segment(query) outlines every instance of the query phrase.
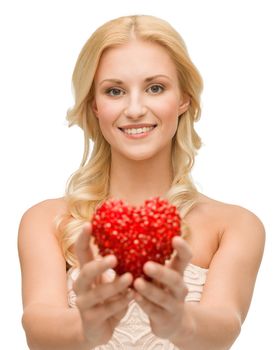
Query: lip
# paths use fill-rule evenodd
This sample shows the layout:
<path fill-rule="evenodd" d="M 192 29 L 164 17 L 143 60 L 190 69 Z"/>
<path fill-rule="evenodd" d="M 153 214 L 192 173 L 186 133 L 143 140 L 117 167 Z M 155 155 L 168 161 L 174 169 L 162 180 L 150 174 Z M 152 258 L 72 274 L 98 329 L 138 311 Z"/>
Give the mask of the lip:
<path fill-rule="evenodd" d="M 118 128 L 121 129 L 127 129 L 138 128 L 149 127 L 156 126 L 158 125 L 154 123 L 152 124 L 148 123 L 144 123 L 142 124 L 133 124 L 125 125 Z"/>
<path fill-rule="evenodd" d="M 120 132 L 125 136 L 130 139 L 139 139 L 144 138 L 151 134 L 152 133 L 153 133 L 156 128 L 157 125 L 149 125 L 148 123 L 148 126 L 154 126 L 154 127 L 152 130 L 142 133 L 138 134 L 129 134 L 127 133 L 122 130 L 124 128 L 119 128 Z"/>

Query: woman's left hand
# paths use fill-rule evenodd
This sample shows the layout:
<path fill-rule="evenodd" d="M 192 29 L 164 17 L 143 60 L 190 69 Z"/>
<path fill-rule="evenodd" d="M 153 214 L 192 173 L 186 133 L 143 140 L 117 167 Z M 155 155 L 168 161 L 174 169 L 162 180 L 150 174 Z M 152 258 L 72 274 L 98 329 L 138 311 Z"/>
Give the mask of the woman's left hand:
<path fill-rule="evenodd" d="M 137 278 L 134 282 L 134 287 L 136 291 L 135 299 L 142 309 L 148 316 L 150 321 L 150 325 L 154 334 L 159 337 L 169 339 L 176 333 L 181 326 L 185 311 L 185 305 L 184 300 L 188 292 L 188 290 L 184 282 L 184 271 L 192 256 L 190 249 L 182 237 L 174 237 L 172 243 L 175 253 L 170 261 L 163 265 L 153 262 L 153 261 L 145 263 L 144 267 L 144 271 L 146 275 L 152 278 L 152 281 L 148 281 L 143 278 Z"/>

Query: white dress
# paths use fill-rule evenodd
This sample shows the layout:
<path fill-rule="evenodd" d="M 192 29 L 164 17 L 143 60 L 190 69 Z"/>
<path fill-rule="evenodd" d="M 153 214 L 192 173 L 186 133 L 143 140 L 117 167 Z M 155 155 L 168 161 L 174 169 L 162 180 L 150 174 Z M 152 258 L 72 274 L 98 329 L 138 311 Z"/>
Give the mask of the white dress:
<path fill-rule="evenodd" d="M 151 331 L 148 317 L 135 301 L 133 299 L 129 304 L 128 310 L 124 317 L 120 322 L 115 329 L 112 337 L 106 345 L 98 346 L 92 350 L 129 350 L 133 349 L 142 350 L 179 350 L 169 341 L 155 336 Z M 208 270 L 189 263 L 184 273 L 184 280 L 189 291 L 185 299 L 188 302 L 198 302 L 200 301 Z M 72 291 L 73 282 L 77 277 L 80 270 L 71 268 L 67 273 L 68 299 L 68 303 L 70 307 L 76 307 L 75 301 L 76 296 L 73 290 Z M 114 275 L 114 271 L 110 269 L 109 273 Z"/>

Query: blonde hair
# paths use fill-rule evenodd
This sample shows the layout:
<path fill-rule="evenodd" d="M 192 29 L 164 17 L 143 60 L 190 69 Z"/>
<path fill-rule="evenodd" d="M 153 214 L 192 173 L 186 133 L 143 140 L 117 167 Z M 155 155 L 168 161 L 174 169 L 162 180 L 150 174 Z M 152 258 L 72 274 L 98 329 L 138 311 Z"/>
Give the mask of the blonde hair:
<path fill-rule="evenodd" d="M 196 202 L 197 189 L 193 183 L 190 173 L 193 166 L 196 153 L 201 146 L 201 141 L 194 128 L 194 122 L 200 118 L 200 96 L 202 89 L 202 79 L 196 68 L 190 59 L 185 45 L 181 36 L 166 21 L 152 16 L 143 15 L 125 16 L 109 21 L 97 29 L 88 40 L 79 54 L 73 74 L 72 80 L 75 104 L 67 113 L 68 126 L 77 125 L 84 130 L 84 153 L 79 169 L 69 177 L 66 187 L 65 197 L 68 207 L 68 212 L 57 220 L 57 226 L 61 245 L 66 262 L 72 266 L 77 266 L 78 264 L 72 248 L 80 232 L 82 225 L 91 218 L 95 208 L 108 198 L 109 192 L 109 180 L 111 157 L 110 146 L 104 138 L 100 130 L 98 120 L 95 116 L 92 109 L 92 100 L 94 96 L 94 89 L 93 85 L 94 77 L 101 56 L 106 49 L 127 43 L 134 38 L 157 43 L 166 48 L 176 66 L 178 74 L 180 89 L 190 95 L 190 107 L 179 119 L 177 131 L 172 141 L 172 152 L 173 178 L 171 187 L 165 196 L 172 204 L 176 205 L 183 219 Z M 91 142 L 95 143 L 91 152 Z"/>

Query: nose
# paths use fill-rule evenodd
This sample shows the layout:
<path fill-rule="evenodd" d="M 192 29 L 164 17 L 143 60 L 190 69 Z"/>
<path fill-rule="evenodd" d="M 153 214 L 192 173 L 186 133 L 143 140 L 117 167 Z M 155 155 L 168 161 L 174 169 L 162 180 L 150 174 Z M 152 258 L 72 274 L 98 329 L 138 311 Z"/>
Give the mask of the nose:
<path fill-rule="evenodd" d="M 140 118 L 140 117 L 145 115 L 147 110 L 147 109 L 144 103 L 143 96 L 142 96 L 138 93 L 132 93 L 134 94 L 130 94 L 128 99 L 127 100 L 127 104 L 124 110 L 124 112 L 125 116 L 129 118 L 134 119 Z"/>

